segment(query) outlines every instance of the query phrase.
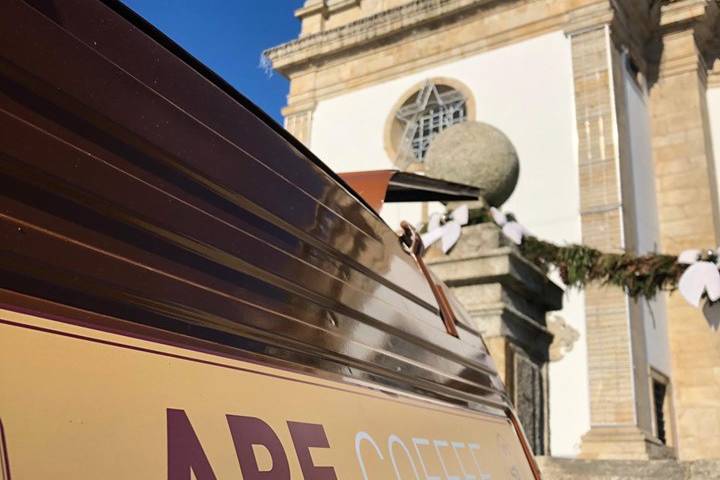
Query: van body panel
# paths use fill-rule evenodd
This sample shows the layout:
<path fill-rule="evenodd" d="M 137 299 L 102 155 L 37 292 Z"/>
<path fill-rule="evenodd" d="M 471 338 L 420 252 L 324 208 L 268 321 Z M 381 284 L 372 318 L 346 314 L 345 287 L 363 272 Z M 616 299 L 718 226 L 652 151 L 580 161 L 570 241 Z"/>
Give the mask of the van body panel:
<path fill-rule="evenodd" d="M 362 478 L 351 441 L 363 430 L 385 450 L 373 478 L 387 478 L 387 442 L 411 448 L 412 438 L 438 441 L 429 451 L 445 448 L 443 442 L 476 443 L 489 452 L 505 451 L 512 462 L 487 465 L 492 478 L 530 478 L 531 458 L 516 463 L 524 444 L 512 421 L 512 406 L 481 337 L 458 311 L 458 338 L 447 334 L 428 280 L 394 233 L 351 188 L 308 150 L 229 85 L 120 3 L 91 0 L 8 0 L 0 3 L 0 274 L 0 411 L 3 469 L 17 478 L 38 478 L 46 472 L 67 472 L 76 478 L 190 478 L 188 467 L 174 465 L 168 425 L 193 434 L 182 441 L 198 471 L 211 470 L 223 478 L 239 467 L 231 449 L 243 441 L 230 428 L 244 416 L 262 420 L 280 438 L 293 478 L 331 478 L 328 469 L 307 474 L 308 462 L 336 467 L 342 478 Z M 323 425 L 326 443 L 317 428 L 300 425 L 296 437 L 331 447 L 298 455 L 287 421 Z M 210 460 L 204 463 L 196 443 Z"/>

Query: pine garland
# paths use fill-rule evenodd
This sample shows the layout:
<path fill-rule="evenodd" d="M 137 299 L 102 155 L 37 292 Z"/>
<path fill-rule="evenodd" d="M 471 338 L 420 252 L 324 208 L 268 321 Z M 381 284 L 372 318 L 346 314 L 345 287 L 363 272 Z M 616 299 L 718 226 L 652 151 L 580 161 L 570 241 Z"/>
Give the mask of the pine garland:
<path fill-rule="evenodd" d="M 674 255 L 651 253 L 643 255 L 636 255 L 629 253 L 607 253 L 585 245 L 573 244 L 560 246 L 540 239 L 531 235 L 525 235 L 519 249 L 523 256 L 546 273 L 552 268 L 557 269 L 563 282 L 570 288 L 583 288 L 592 283 L 615 286 L 621 288 L 632 298 L 644 297 L 651 299 L 660 291 L 673 291 L 677 289 L 679 279 L 689 265 L 677 263 L 678 257 Z M 481 208 L 472 213 L 469 224 L 491 222 L 493 218 L 488 208 Z M 700 260 L 717 261 L 717 255 L 710 251 L 700 256 Z M 509 220 L 516 221 L 512 214 L 506 214 Z"/>
<path fill-rule="evenodd" d="M 608 253 L 583 245 L 572 244 L 564 246 L 560 246 L 539 239 L 533 236 L 525 236 L 519 248 L 524 257 L 546 272 L 552 267 L 557 269 L 564 283 L 569 287 L 582 288 L 593 282 L 602 285 L 613 285 L 621 288 L 632 298 L 641 297 L 652 298 L 660 291 L 671 291 L 676 289 L 680 277 L 688 265 L 678 264 L 676 256 L 663 254 L 648 254 L 639 256 L 628 253 L 618 254 Z"/>
<path fill-rule="evenodd" d="M 630 253 L 609 253 L 581 244 L 559 245 L 539 239 L 528 232 L 513 216 L 492 208 L 483 207 L 470 209 L 464 204 L 438 217 L 435 213 L 422 228 L 426 233 L 422 241 L 428 246 L 441 239 L 443 252 L 448 253 L 459 237 L 459 229 L 464 225 L 482 224 L 491 222 L 501 228 L 503 234 L 509 242 L 515 244 L 523 257 L 546 273 L 555 268 L 567 287 L 582 289 L 593 283 L 601 285 L 619 287 L 630 297 L 651 299 L 662 291 L 671 292 L 678 289 L 690 305 L 701 307 L 707 321 L 714 330 L 720 329 L 719 311 L 720 301 L 720 250 L 685 250 L 679 256 L 656 253 L 637 255 Z"/>
<path fill-rule="evenodd" d="M 525 232 L 518 247 L 519 251 L 526 259 L 546 273 L 552 269 L 556 269 L 567 287 L 581 289 L 592 283 L 615 286 L 622 289 L 632 298 L 644 297 L 650 299 L 662 291 L 672 292 L 677 289 L 681 277 L 690 265 L 678 262 L 678 256 L 658 253 L 650 253 L 643 255 L 637 255 L 630 253 L 609 253 L 581 244 L 558 245 L 538 238 Z M 471 225 L 496 221 L 488 207 L 470 209 L 467 224 Z M 718 264 L 718 252 L 709 250 L 700 254 L 696 261 L 706 261 Z M 514 214 L 503 214 L 507 222 L 516 222 Z M 441 222 L 446 222 L 452 220 L 452 212 L 448 212 Z M 427 224 L 422 227 L 420 231 L 427 231 Z"/>

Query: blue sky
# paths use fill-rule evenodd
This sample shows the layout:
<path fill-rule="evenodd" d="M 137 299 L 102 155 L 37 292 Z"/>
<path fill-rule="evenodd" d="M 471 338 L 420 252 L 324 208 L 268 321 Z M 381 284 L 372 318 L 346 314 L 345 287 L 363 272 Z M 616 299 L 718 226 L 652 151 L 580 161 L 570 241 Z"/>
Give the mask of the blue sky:
<path fill-rule="evenodd" d="M 220 75 L 274 118 L 281 124 L 280 109 L 285 105 L 288 85 L 284 77 L 276 73 L 269 76 L 259 66 L 261 52 L 267 48 L 297 37 L 301 25 L 292 13 L 303 4 L 303 0 L 123 0 L 125 4 L 149 21 L 180 45 Z"/>

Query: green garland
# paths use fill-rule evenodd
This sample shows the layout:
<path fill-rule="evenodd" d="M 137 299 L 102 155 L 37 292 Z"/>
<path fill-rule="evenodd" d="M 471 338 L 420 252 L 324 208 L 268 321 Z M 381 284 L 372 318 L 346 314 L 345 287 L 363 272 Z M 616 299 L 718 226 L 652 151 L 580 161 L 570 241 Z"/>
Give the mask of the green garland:
<path fill-rule="evenodd" d="M 557 269 L 563 282 L 569 287 L 582 288 L 591 283 L 621 287 L 632 298 L 644 297 L 652 298 L 660 291 L 674 291 L 683 272 L 687 269 L 688 265 L 677 263 L 678 256 L 654 253 L 642 255 L 636 255 L 629 253 L 606 253 L 594 248 L 583 245 L 573 244 L 560 246 L 529 235 L 525 235 L 519 249 L 524 257 L 547 273 L 552 268 Z M 470 218 L 469 224 L 488 222 L 493 222 L 489 209 L 484 208 L 475 211 Z M 716 255 L 712 252 L 707 252 L 700 260 L 718 261 Z M 515 221 L 513 214 L 507 214 L 508 220 Z"/>
<path fill-rule="evenodd" d="M 632 299 L 641 296 L 652 298 L 660 291 L 671 291 L 676 289 L 680 277 L 688 265 L 678 264 L 676 256 L 661 254 L 634 255 L 629 253 L 618 254 L 608 253 L 583 245 L 572 244 L 564 246 L 559 246 L 532 236 L 525 236 L 519 248 L 525 258 L 547 272 L 551 266 L 556 268 L 565 284 L 570 287 L 582 288 L 593 282 L 603 285 L 612 285 L 622 288 Z"/>
<path fill-rule="evenodd" d="M 681 276 L 690 265 L 678 263 L 678 256 L 656 253 L 638 255 L 627 253 L 609 253 L 584 245 L 577 244 L 559 245 L 525 234 L 518 248 L 523 256 L 546 273 L 551 269 L 556 269 L 564 283 L 571 288 L 583 288 L 592 283 L 615 286 L 621 288 L 632 298 L 644 297 L 651 299 L 660 291 L 676 291 Z M 470 209 L 468 224 L 495 223 L 489 207 Z M 718 254 L 712 250 L 701 254 L 698 260 L 718 263 Z M 512 213 L 506 213 L 507 221 L 517 221 Z M 426 231 L 427 225 L 423 225 L 421 231 Z"/>

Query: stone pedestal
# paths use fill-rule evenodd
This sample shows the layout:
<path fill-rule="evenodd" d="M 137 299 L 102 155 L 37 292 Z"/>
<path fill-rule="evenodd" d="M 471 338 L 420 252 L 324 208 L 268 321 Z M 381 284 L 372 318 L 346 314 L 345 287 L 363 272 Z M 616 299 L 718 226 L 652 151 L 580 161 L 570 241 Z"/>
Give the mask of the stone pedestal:
<path fill-rule="evenodd" d="M 635 425 L 622 425 L 600 426 L 595 425 L 582 439 L 583 444 L 582 459 L 625 459 L 630 460 L 669 459 L 674 457 L 672 449 L 668 447 Z"/>
<path fill-rule="evenodd" d="M 552 335 L 546 327 L 546 311 L 561 309 L 563 291 L 518 253 L 516 248 L 510 245 L 495 225 L 490 223 L 465 227 L 460 241 L 447 256 L 433 248 L 429 251 L 425 259 L 436 275 L 450 286 L 454 293 L 468 311 L 485 340 L 518 411 L 519 418 L 536 454 L 546 453 L 548 448 L 548 391 L 547 366 Z"/>

